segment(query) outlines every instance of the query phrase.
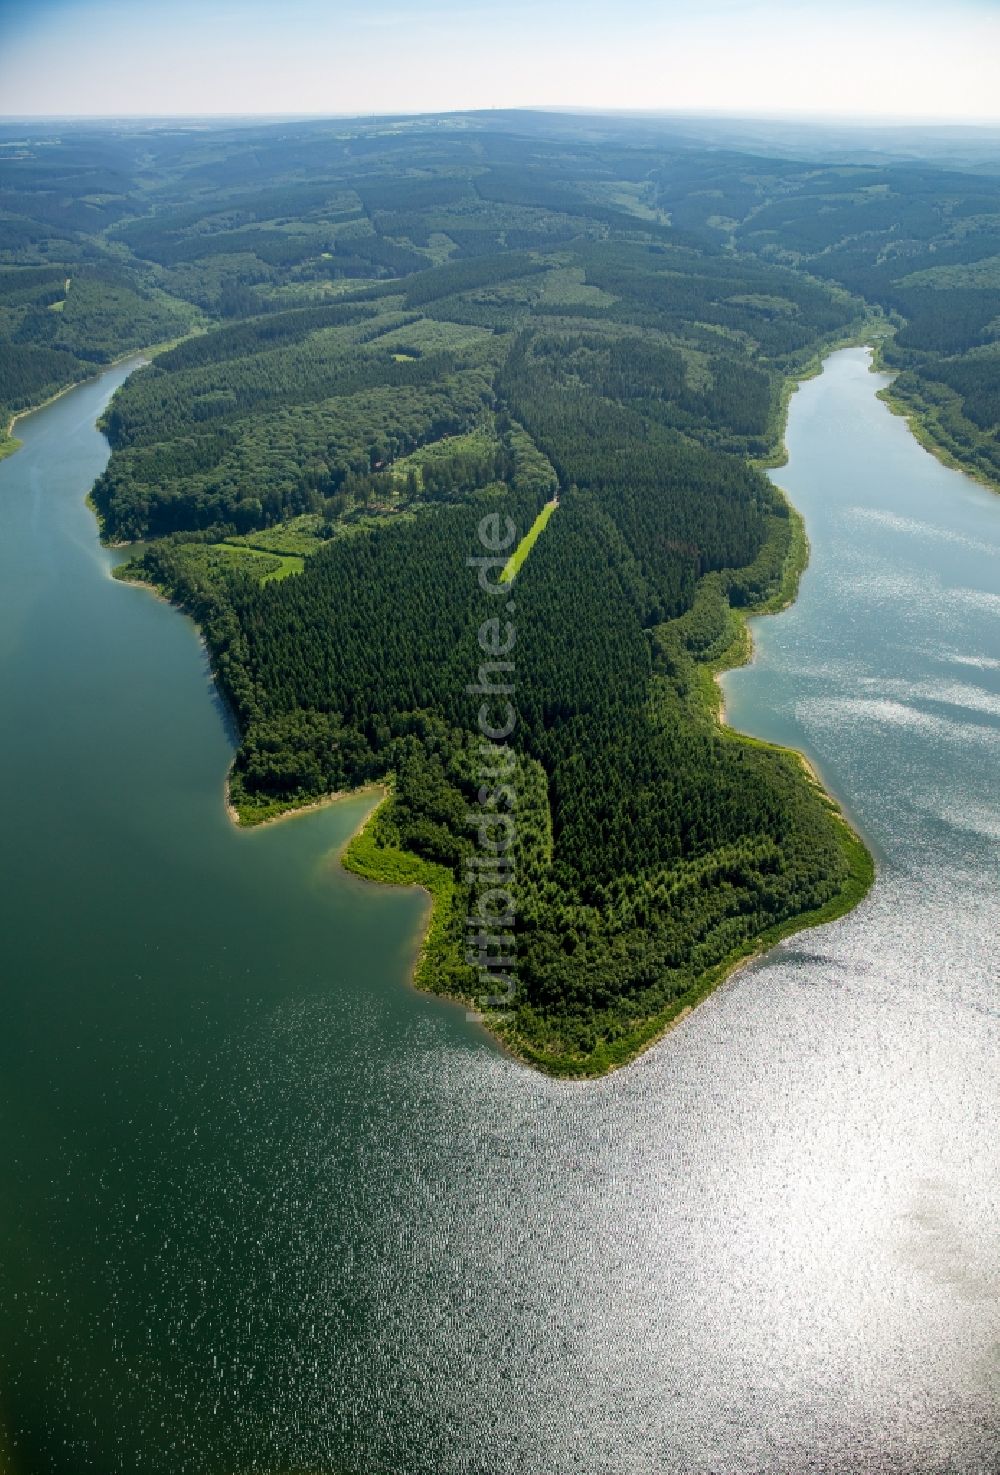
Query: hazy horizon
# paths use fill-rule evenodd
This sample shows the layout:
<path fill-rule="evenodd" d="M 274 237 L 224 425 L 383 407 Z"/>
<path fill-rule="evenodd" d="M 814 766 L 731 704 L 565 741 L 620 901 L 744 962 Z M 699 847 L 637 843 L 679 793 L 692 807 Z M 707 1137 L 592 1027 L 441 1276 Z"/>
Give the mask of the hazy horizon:
<path fill-rule="evenodd" d="M 927 0 L 852 0 L 836 9 L 824 0 L 703 0 L 626 0 L 612 12 L 592 0 L 513 0 L 499 8 L 471 0 L 373 0 L 365 9 L 324 6 L 320 0 L 291 0 L 278 11 L 263 0 L 186 0 L 137 6 L 118 0 L 0 0 L 0 115 L 9 118 L 322 118 L 518 109 L 631 113 L 868 125 L 994 125 L 1000 122 L 996 60 L 1000 53 L 1000 9 L 989 0 L 959 0 L 947 7 Z"/>
<path fill-rule="evenodd" d="M 506 107 L 478 108 L 368 109 L 292 111 L 288 110 L 196 111 L 159 112 L 115 110 L 103 112 L 0 112 L 0 123 L 92 122 L 187 123 L 263 122 L 278 123 L 358 121 L 376 118 L 406 119 L 540 113 L 571 117 L 618 118 L 626 120 L 721 122 L 729 124 L 749 123 L 826 128 L 889 130 L 895 129 L 962 130 L 981 132 L 1000 131 L 1000 111 L 994 117 L 971 118 L 925 115 L 866 115 L 828 112 L 725 110 L 718 108 L 612 108 L 586 104 L 523 103 Z"/>

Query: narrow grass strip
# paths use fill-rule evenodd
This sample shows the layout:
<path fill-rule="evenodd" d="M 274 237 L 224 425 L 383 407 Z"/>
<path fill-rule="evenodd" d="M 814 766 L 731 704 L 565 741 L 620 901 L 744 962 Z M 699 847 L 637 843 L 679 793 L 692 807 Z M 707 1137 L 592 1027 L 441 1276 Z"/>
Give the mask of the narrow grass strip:
<path fill-rule="evenodd" d="M 530 528 L 511 555 L 501 573 L 500 583 L 510 583 L 516 576 L 558 505 L 558 499 L 553 499 L 545 505 Z"/>

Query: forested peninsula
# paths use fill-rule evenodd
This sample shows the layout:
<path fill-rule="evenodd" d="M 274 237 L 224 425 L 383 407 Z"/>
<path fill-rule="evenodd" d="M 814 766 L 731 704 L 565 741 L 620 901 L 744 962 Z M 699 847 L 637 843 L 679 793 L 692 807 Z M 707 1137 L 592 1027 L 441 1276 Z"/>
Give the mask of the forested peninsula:
<path fill-rule="evenodd" d="M 509 995 L 486 1021 L 520 1057 L 558 1075 L 594 1074 L 628 1060 L 742 958 L 794 929 L 836 916 L 862 897 L 873 877 L 869 854 L 795 755 L 720 727 L 714 673 L 746 655 L 745 614 L 788 600 L 805 556 L 802 526 L 761 468 L 779 460 L 789 386 L 833 344 L 877 333 L 899 404 L 934 406 L 932 436 L 987 479 L 1000 479 L 1000 180 L 922 165 L 808 163 L 716 149 L 609 122 L 603 136 L 539 114 L 221 129 L 211 134 L 121 130 L 1 155 L 0 402 L 9 414 L 132 346 L 179 339 L 119 390 L 104 420 L 113 458 L 91 494 L 107 541 L 145 543 L 122 575 L 154 584 L 196 618 L 241 734 L 229 794 L 244 825 L 377 781 L 389 794 L 346 858 L 361 875 L 428 886 L 436 907 L 416 976 L 421 985 L 470 1002 L 484 992 L 469 934 L 479 857 L 472 815 L 510 816 L 508 931 L 517 948 Z M 483 700 L 510 702 L 517 720 L 501 738 L 483 738 Z M 503 575 L 479 579 L 484 536 Z"/>

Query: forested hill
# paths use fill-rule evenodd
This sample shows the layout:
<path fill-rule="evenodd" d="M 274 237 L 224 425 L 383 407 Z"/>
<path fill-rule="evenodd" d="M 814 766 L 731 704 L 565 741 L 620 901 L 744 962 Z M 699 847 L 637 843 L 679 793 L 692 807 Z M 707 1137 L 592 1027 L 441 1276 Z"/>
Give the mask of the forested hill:
<path fill-rule="evenodd" d="M 805 282 L 834 284 L 879 306 L 900 329 L 886 355 L 902 371 L 896 393 L 923 414 L 938 443 L 1000 485 L 997 330 L 1000 313 L 1000 177 L 915 162 L 835 163 L 789 157 L 794 138 L 777 158 L 697 143 L 697 126 L 539 114 L 490 113 L 419 119 L 227 128 L 23 124 L 0 131 L 0 417 L 24 408 L 119 354 L 215 324 L 280 313 L 406 282 L 401 309 L 485 328 L 572 310 L 570 317 L 613 323 L 624 315 L 613 282 L 625 267 L 593 247 L 616 241 L 645 245 L 650 255 L 684 248 L 740 266 L 717 284 L 686 285 L 683 301 L 665 263 L 643 297 L 652 314 L 669 313 L 657 326 L 670 335 L 685 320 L 689 348 L 699 350 L 692 324 L 716 336 L 709 348 L 739 342 L 752 362 L 760 342 L 771 359 L 808 343 L 815 316 L 751 270 L 752 261 L 789 267 Z M 703 125 L 706 138 L 738 137 L 737 126 Z M 760 416 L 749 408 L 742 424 L 755 428 Z M 804 134 L 797 146 L 806 151 L 818 135 Z"/>
<path fill-rule="evenodd" d="M 105 420 L 114 455 L 93 493 L 107 539 L 153 539 L 134 571 L 184 603 L 200 622 L 242 735 L 230 790 L 244 823 L 369 780 L 393 778 L 392 798 L 352 857 L 365 873 L 426 881 L 438 904 L 420 982 L 468 998 L 481 992 L 464 944 L 475 849 L 467 818 L 482 793 L 475 684 L 484 627 L 498 610 L 469 567 L 485 523 L 525 533 L 545 503 L 559 502 L 510 588 L 516 718 L 502 809 L 516 799 L 516 998 L 498 1028 L 518 1051 L 554 1071 L 591 1072 L 627 1058 L 759 939 L 838 911 L 862 894 L 871 870 L 863 850 L 791 756 L 719 730 L 711 671 L 741 646 L 740 612 L 788 595 L 804 548 L 794 520 L 757 465 L 778 452 L 787 383 L 827 345 L 876 321 L 889 359 L 905 366 L 897 392 L 934 409 L 934 433 L 987 473 L 995 452 L 1000 182 L 916 165 L 836 166 L 698 148 L 649 128 L 584 138 L 566 119 L 466 118 L 24 137 L 0 147 L 0 403 L 14 410 L 143 340 L 181 339 L 121 389 Z"/>

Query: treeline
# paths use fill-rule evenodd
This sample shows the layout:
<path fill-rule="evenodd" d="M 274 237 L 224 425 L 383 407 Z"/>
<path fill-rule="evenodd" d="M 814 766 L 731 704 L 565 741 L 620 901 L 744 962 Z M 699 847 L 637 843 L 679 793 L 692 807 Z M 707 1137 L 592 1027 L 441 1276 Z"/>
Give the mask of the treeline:
<path fill-rule="evenodd" d="M 344 491 L 349 476 L 363 477 L 425 443 L 461 432 L 475 421 L 492 396 L 489 375 L 472 366 L 414 386 L 399 382 L 398 377 L 373 389 L 333 394 L 321 402 L 282 406 L 272 414 L 213 418 L 207 426 L 189 425 L 170 439 L 148 441 L 115 453 L 92 494 L 107 536 L 125 540 L 192 529 L 247 532 L 311 511 L 337 516 L 352 510 Z"/>
<path fill-rule="evenodd" d="M 161 442 L 209 421 L 226 421 L 380 387 L 404 388 L 432 385 L 458 366 L 455 356 L 444 353 L 421 359 L 395 360 L 391 354 L 352 352 L 351 338 L 330 334 L 301 346 L 279 346 L 266 353 L 249 353 L 179 369 L 155 365 L 126 384 L 107 417 L 106 431 L 114 449 Z"/>
<path fill-rule="evenodd" d="M 93 373 L 95 368 L 124 353 L 187 332 L 195 318 L 191 311 L 141 287 L 128 271 L 75 264 L 54 267 L 0 267 L 0 416 L 5 423 L 9 414 L 38 403 L 59 390 Z"/>
<path fill-rule="evenodd" d="M 497 256 L 479 257 L 472 260 L 444 264 L 434 270 L 423 272 L 406 284 L 405 304 L 409 307 L 417 307 L 478 288 L 509 282 L 544 271 L 546 264 L 522 253 L 512 251 Z"/>
<path fill-rule="evenodd" d="M 820 338 L 842 329 L 857 316 L 857 304 L 838 299 L 822 287 L 784 268 L 741 259 L 714 257 L 674 248 L 617 244 L 589 246 L 580 254 L 586 268 L 586 281 L 621 299 L 607 314 L 611 317 L 660 331 L 697 324 L 711 325 L 755 345 L 767 358 L 785 363 Z"/>
<path fill-rule="evenodd" d="M 997 444 L 996 347 L 1000 338 L 1000 183 L 996 178 L 919 164 L 822 168 L 792 161 L 756 160 L 748 174 L 746 157 L 720 154 L 713 160 L 675 161 L 657 176 L 659 199 L 679 221 L 698 222 L 702 230 L 770 261 L 777 260 L 844 287 L 879 306 L 898 329 L 882 350 L 887 365 L 902 371 L 893 397 L 919 417 L 924 433 L 973 470 L 1000 485 L 1000 449 Z"/>
<path fill-rule="evenodd" d="M 243 357 L 300 341 L 323 328 L 343 326 L 373 315 L 376 309 L 366 304 L 335 304 L 295 309 L 249 320 L 190 339 L 159 356 L 156 367 L 161 371 L 172 372 Z"/>
<path fill-rule="evenodd" d="M 62 388 L 84 377 L 93 371 L 93 365 L 60 350 L 0 343 L 0 413 L 10 414 L 45 400 Z"/>
<path fill-rule="evenodd" d="M 523 335 L 512 351 L 498 379 L 500 395 L 553 463 L 563 485 L 589 490 L 618 529 L 649 585 L 649 620 L 680 614 L 691 601 L 698 578 L 713 569 L 752 564 L 767 537 L 770 516 L 785 509 L 766 479 L 741 461 L 707 451 L 641 415 L 633 405 L 593 391 L 586 382 L 589 373 L 605 389 L 611 388 L 600 359 L 581 360 L 573 345 L 587 340 Z"/>
<path fill-rule="evenodd" d="M 858 857 L 824 799 L 789 756 L 721 733 L 701 701 L 698 663 L 723 657 L 745 608 L 779 586 L 793 538 L 784 502 L 748 460 L 773 450 L 782 381 L 862 310 L 824 270 L 809 208 L 782 213 L 787 196 L 812 187 L 794 162 L 765 171 L 713 154 L 699 155 L 711 186 L 688 160 L 644 148 L 525 138 L 478 121 L 456 132 L 418 123 L 404 133 L 308 124 L 202 139 L 152 131 L 110 148 L 100 232 L 87 234 L 88 200 L 68 184 L 68 235 L 55 235 L 53 200 L 35 161 L 16 188 L 7 262 L 26 274 L 0 303 L 0 341 L 32 348 L 8 368 L 12 393 L 67 368 L 83 329 L 95 354 L 172 320 L 201 330 L 135 375 L 117 395 L 104 422 L 114 453 L 93 494 L 107 538 L 153 538 L 137 569 L 195 614 L 242 734 L 230 791 L 245 821 L 375 778 L 394 778 L 371 848 L 413 854 L 447 874 L 431 983 L 469 997 L 481 988 L 463 947 L 470 808 L 479 802 L 476 678 L 482 622 L 496 612 L 469 567 L 484 514 L 508 515 L 522 534 L 557 490 L 559 503 L 517 577 L 515 646 L 518 984 L 509 1036 L 520 1051 L 572 1072 L 627 1055 L 670 1009 L 754 939 L 833 905 L 859 880 Z M 255 533 L 263 546 L 297 516 L 297 560 L 253 556 L 222 541 Z M 65 288 L 46 249 L 86 263 Z M 888 230 L 879 205 L 868 218 Z"/>
<path fill-rule="evenodd" d="M 370 780 L 395 777 L 374 845 L 411 852 L 450 875 L 434 985 L 470 996 L 480 987 L 462 946 L 470 836 L 466 816 L 477 798 L 474 678 L 482 658 L 476 633 L 492 610 L 467 565 L 486 511 L 509 515 L 522 534 L 558 487 L 559 506 L 518 577 L 515 769 L 528 796 L 518 842 L 517 931 L 520 963 L 512 1042 L 560 1068 L 576 1069 L 635 1040 L 705 976 L 757 936 L 833 903 L 849 881 L 852 860 L 826 803 L 787 756 L 722 736 L 696 704 L 693 665 L 721 654 L 732 634 L 732 609 L 762 600 L 779 585 L 791 539 L 785 504 L 745 457 L 770 448 L 782 374 L 857 312 L 857 305 L 781 266 L 724 256 L 656 221 L 596 202 L 585 181 L 502 167 L 464 177 L 352 179 L 375 234 L 343 233 L 318 263 L 305 260 L 306 230 L 279 223 L 287 245 L 259 241 L 262 222 L 237 221 L 231 231 L 271 271 L 336 276 L 345 257 L 383 241 L 388 255 L 364 255 L 367 272 L 406 271 L 400 291 L 383 282 L 336 303 L 278 304 L 275 275 L 222 275 L 224 230 L 183 249 L 175 223 L 172 271 L 203 269 L 202 299 L 224 292 L 241 319 L 182 344 L 124 387 L 106 418 L 115 454 L 93 495 L 109 535 L 162 537 L 142 557 L 141 572 L 196 614 L 242 734 L 230 794 L 246 821 Z M 269 526 L 311 512 L 321 543 L 297 575 L 266 581 L 252 562 L 212 554 L 216 539 Z M 435 267 L 406 258 L 443 236 L 458 253 Z M 392 351 L 423 318 L 420 350 Z"/>
<path fill-rule="evenodd" d="M 849 871 L 830 812 L 788 758 L 723 737 L 688 718 L 682 698 L 666 685 L 651 708 L 652 649 L 645 631 L 650 603 L 647 580 L 609 516 L 590 493 L 569 493 L 525 566 L 516 594 L 525 616 L 517 630 L 518 761 L 536 763 L 545 776 L 546 806 L 533 817 L 527 851 L 517 882 L 520 991 L 513 1030 L 521 1047 L 578 1064 L 663 1010 L 743 942 L 781 921 L 830 902 Z M 396 842 L 453 872 L 458 920 L 467 904 L 463 864 L 473 848 L 465 816 L 476 799 L 471 756 L 476 701 L 466 690 L 481 660 L 475 632 L 491 611 L 466 565 L 483 511 L 496 508 L 525 530 L 539 506 L 538 498 L 509 493 L 422 515 L 412 523 L 330 543 L 295 578 L 262 586 L 245 572 L 197 584 L 181 543 L 151 549 L 141 571 L 186 603 L 205 628 L 221 680 L 245 731 L 231 782 L 233 799 L 249 816 L 395 772 L 398 786 L 388 821 Z M 439 984 L 472 995 L 478 983 L 456 946 Z"/>
<path fill-rule="evenodd" d="M 692 706 L 691 664 L 724 648 L 732 607 L 762 600 L 779 584 L 790 541 L 786 508 L 765 477 L 718 444 L 744 450 L 767 441 L 780 369 L 765 353 L 766 332 L 711 336 L 704 325 L 720 294 L 772 288 L 749 314 L 756 325 L 806 312 L 817 287 L 782 298 L 787 273 L 762 269 L 697 272 L 674 310 L 645 325 L 656 291 L 690 256 L 604 245 L 600 261 L 619 264 L 615 307 L 602 318 L 548 313 L 504 335 L 511 295 L 565 264 L 513 254 L 452 263 L 413 279 L 404 307 L 418 313 L 422 299 L 444 325 L 473 311 L 500 333 L 400 363 L 378 348 L 398 319 L 395 304 L 347 303 L 336 321 L 284 313 L 272 339 L 266 317 L 185 344 L 121 393 L 108 421 L 117 450 L 94 496 L 110 527 L 241 529 L 307 509 L 322 514 L 327 542 L 294 577 L 264 583 L 253 569 L 195 557 L 199 545 L 174 538 L 146 552 L 141 572 L 191 609 L 201 623 L 243 736 L 230 784 L 233 800 L 247 820 L 391 773 L 397 788 L 376 832 L 382 844 L 404 848 L 452 875 L 436 985 L 471 995 L 478 985 L 460 945 L 474 780 L 475 708 L 466 690 L 481 660 L 475 635 L 488 610 L 466 565 L 484 509 L 503 509 L 523 533 L 558 482 L 561 504 L 518 579 L 518 607 L 529 612 L 518 629 L 516 765 L 536 783 L 518 885 L 519 990 L 513 1030 L 519 1048 L 575 1069 L 640 1032 L 749 939 L 836 899 L 851 871 L 840 828 L 790 759 L 722 737 Z M 400 456 L 481 422 L 487 410 L 496 432 L 472 449 L 423 452 L 396 470 Z M 344 537 L 352 517 L 405 505 L 407 520 L 374 517 Z M 848 309 L 813 312 L 812 339 Z M 309 398 L 325 376 L 330 398 Z M 408 392 L 413 420 L 399 423 Z"/>

